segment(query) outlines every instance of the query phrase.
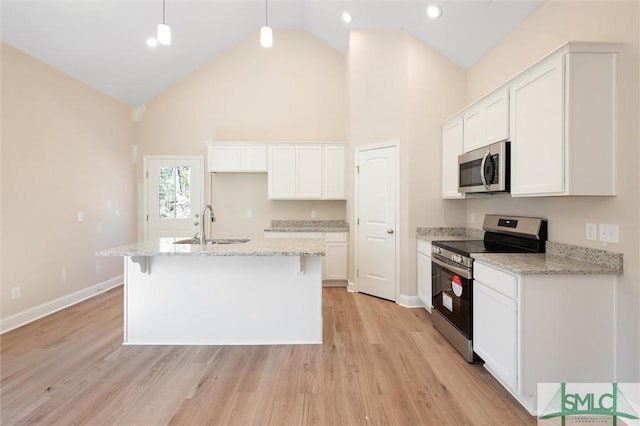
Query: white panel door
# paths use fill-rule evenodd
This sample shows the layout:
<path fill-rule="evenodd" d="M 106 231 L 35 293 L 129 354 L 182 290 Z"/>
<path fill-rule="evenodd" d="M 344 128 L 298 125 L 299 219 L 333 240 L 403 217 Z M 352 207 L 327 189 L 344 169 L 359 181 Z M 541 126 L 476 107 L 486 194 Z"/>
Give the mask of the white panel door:
<path fill-rule="evenodd" d="M 145 157 L 145 191 L 146 211 L 144 219 L 145 227 L 145 239 L 151 240 L 161 237 L 192 237 L 199 229 L 199 216 L 202 208 L 203 196 L 204 157 Z"/>
<path fill-rule="evenodd" d="M 359 220 L 358 235 L 358 291 L 386 299 L 396 301 L 396 208 L 397 174 L 396 147 L 385 147 L 381 148 L 359 151 L 358 156 L 358 216 Z"/>

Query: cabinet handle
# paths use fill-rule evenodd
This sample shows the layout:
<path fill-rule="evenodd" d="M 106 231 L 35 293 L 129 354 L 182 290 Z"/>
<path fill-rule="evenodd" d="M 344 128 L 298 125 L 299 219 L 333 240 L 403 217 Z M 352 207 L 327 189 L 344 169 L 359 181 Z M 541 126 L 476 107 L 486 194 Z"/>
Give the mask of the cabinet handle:
<path fill-rule="evenodd" d="M 195 226 L 199 225 L 199 222 L 197 221 L 195 222 L 194 223 Z"/>
<path fill-rule="evenodd" d="M 394 230 L 390 228 L 387 230 L 388 235 L 389 234 L 394 234 Z"/>
<path fill-rule="evenodd" d="M 484 170 L 485 164 L 490 154 L 490 151 L 487 151 L 483 158 L 481 162 L 480 169 L 480 174 L 481 180 L 484 186 L 487 190 L 489 190 L 489 186 L 487 182 L 484 174 Z"/>

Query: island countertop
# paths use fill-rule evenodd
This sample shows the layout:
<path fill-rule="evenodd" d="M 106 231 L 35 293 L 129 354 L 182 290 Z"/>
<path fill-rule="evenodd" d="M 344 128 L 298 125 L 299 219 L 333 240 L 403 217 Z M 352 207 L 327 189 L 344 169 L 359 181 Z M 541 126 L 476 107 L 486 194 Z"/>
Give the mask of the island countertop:
<path fill-rule="evenodd" d="M 232 256 L 325 256 L 324 240 L 315 238 L 277 239 L 271 239 L 257 238 L 241 244 L 208 244 L 204 246 L 197 244 L 174 244 L 174 242 L 184 239 L 171 237 L 141 242 L 133 244 L 100 251 L 95 254 L 99 256 Z"/>

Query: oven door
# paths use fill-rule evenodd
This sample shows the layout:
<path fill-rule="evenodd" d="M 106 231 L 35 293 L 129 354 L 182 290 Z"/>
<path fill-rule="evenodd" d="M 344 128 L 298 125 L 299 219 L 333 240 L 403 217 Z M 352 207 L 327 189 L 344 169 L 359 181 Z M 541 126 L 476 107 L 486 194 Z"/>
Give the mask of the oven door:
<path fill-rule="evenodd" d="M 472 316 L 471 312 L 472 304 L 471 270 L 458 266 L 450 265 L 445 261 L 438 258 L 434 255 L 432 259 L 432 297 L 433 309 L 435 309 L 440 313 L 462 333 L 467 339 L 472 340 L 472 325 L 471 327 Z"/>

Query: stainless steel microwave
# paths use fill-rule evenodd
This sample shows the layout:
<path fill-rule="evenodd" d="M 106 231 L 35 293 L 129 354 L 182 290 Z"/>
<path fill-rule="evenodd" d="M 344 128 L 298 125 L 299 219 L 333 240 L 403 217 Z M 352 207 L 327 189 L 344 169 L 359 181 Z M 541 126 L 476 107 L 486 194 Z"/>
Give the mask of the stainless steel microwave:
<path fill-rule="evenodd" d="M 510 141 L 501 141 L 463 154 L 458 157 L 459 173 L 459 192 L 464 193 L 485 193 L 506 192 L 510 191 Z"/>

